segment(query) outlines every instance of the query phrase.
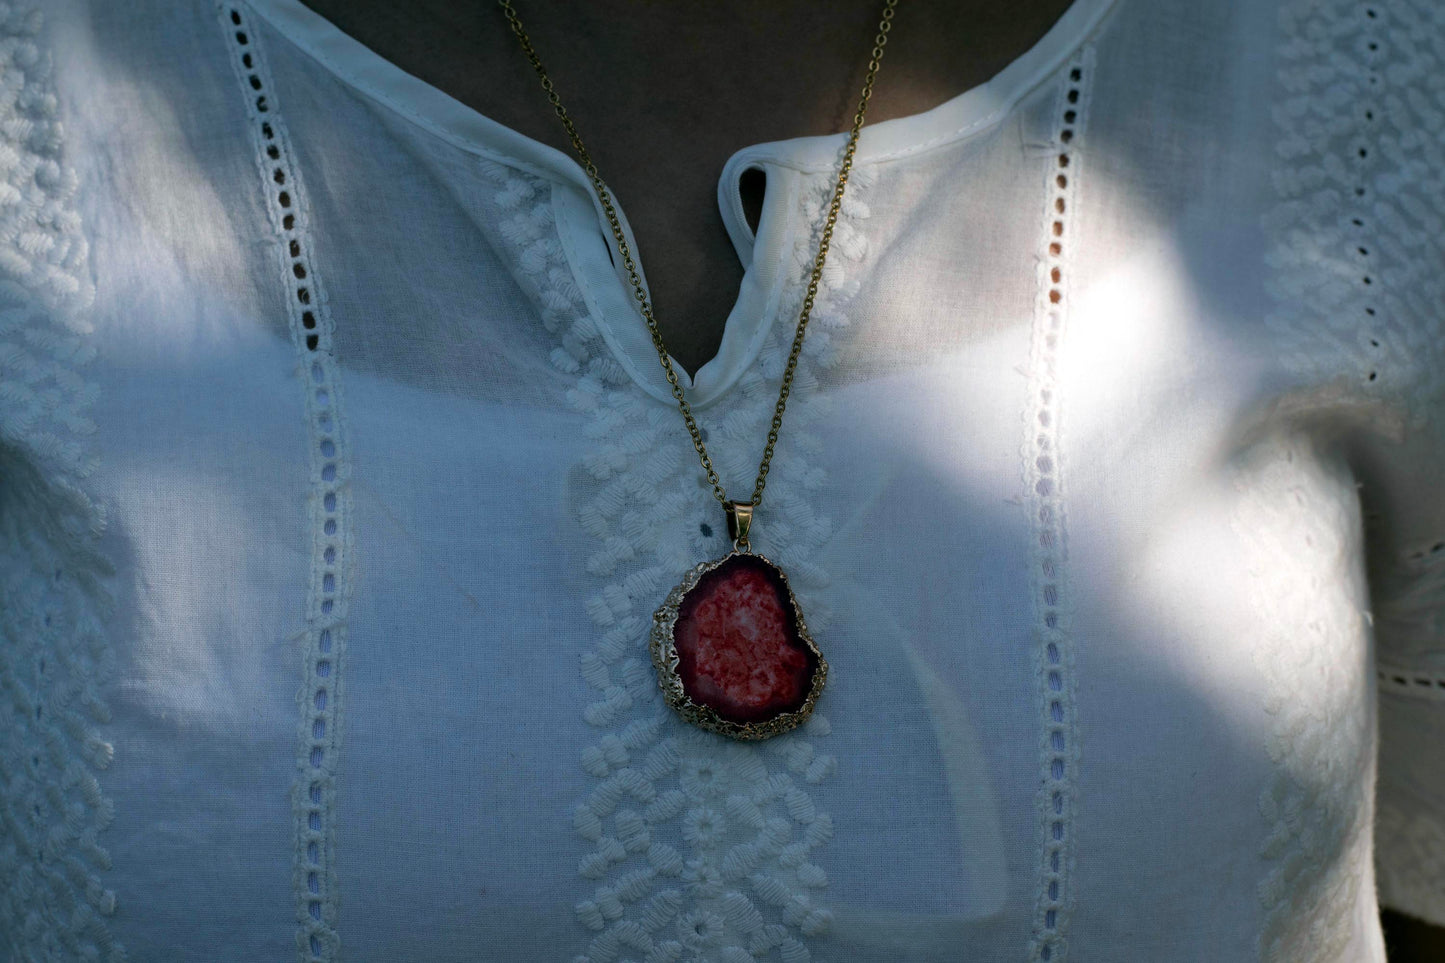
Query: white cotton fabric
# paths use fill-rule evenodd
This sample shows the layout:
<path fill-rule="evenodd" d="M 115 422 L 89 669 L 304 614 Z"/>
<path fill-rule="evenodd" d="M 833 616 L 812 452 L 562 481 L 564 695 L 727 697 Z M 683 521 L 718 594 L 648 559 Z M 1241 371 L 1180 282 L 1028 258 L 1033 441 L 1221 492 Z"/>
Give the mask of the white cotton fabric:
<path fill-rule="evenodd" d="M 1382 961 L 1379 902 L 1445 926 L 1445 520 L 1442 422 L 1445 12 L 1427 0 L 1078 0 L 1042 41 L 992 81 L 922 114 L 866 127 L 760 513 L 754 548 L 781 563 L 832 670 L 816 715 L 796 733 L 746 746 L 688 728 L 661 702 L 646 649 L 651 613 L 688 567 L 728 550 L 722 525 L 581 171 L 571 159 L 496 124 L 380 59 L 293 0 L 57 2 L 0 9 L 0 954 L 4 960 L 709 961 L 1159 960 Z M 747 273 L 717 357 L 685 383 L 728 491 L 751 485 L 843 135 L 741 147 L 720 176 L 720 207 Z M 742 217 L 735 184 L 749 166 L 767 172 L 767 196 L 756 237 Z"/>

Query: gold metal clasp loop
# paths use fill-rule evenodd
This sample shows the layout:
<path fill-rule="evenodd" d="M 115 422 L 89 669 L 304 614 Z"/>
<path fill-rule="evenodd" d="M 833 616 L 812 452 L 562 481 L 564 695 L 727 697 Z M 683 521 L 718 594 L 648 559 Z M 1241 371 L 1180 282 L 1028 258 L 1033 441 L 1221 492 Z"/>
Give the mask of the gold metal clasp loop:
<path fill-rule="evenodd" d="M 735 548 L 745 551 L 749 549 L 749 535 L 753 517 L 754 505 L 750 502 L 729 502 L 725 506 L 729 536 L 732 540 Z"/>

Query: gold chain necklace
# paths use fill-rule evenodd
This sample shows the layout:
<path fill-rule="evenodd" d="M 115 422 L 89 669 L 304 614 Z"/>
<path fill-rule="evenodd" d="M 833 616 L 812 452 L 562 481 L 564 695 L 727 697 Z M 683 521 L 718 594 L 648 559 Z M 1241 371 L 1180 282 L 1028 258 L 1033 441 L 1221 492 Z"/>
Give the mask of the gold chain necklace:
<path fill-rule="evenodd" d="M 565 129 L 604 210 L 641 313 L 716 500 L 724 507 L 734 550 L 721 558 L 705 562 L 689 570 L 655 613 L 649 647 L 667 703 L 693 725 L 739 739 L 763 739 L 796 728 L 811 714 L 826 682 L 827 663 L 810 636 L 785 575 L 776 564 L 749 549 L 753 510 L 760 504 L 790 390 L 875 79 L 898 0 L 885 0 L 860 98 L 844 152 L 800 314 L 752 496 L 746 503 L 728 500 L 669 357 L 610 195 L 510 1 L 498 2 Z"/>

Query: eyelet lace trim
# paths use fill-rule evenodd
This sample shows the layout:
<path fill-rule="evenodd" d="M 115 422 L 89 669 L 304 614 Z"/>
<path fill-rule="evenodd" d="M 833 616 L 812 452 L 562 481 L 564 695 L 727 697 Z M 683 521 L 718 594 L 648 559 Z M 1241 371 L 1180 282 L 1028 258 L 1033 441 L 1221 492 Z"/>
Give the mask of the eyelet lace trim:
<path fill-rule="evenodd" d="M 1270 725 L 1267 749 L 1275 768 L 1259 797 L 1259 808 L 1269 827 L 1258 851 L 1267 869 L 1257 890 L 1262 916 L 1258 958 L 1265 963 L 1329 963 L 1347 958 L 1359 913 L 1363 872 L 1370 859 L 1374 739 L 1367 688 L 1361 684 L 1369 630 L 1364 616 L 1367 594 L 1362 574 L 1353 567 L 1362 550 L 1354 481 L 1325 468 L 1307 436 L 1296 435 L 1264 442 L 1242 464 L 1235 482 L 1240 501 L 1232 525 L 1244 548 L 1242 563 L 1251 579 L 1250 596 L 1260 636 L 1250 647 L 1266 688 Z"/>
<path fill-rule="evenodd" d="M 1289 0 L 1281 6 L 1274 184 L 1280 202 L 1262 222 L 1268 238 L 1269 291 L 1276 303 L 1267 320 L 1290 372 L 1312 385 L 1340 384 L 1351 399 L 1383 402 L 1411 428 L 1427 430 L 1445 391 L 1445 317 L 1438 308 L 1445 298 L 1445 276 L 1438 268 L 1445 255 L 1445 177 L 1437 162 L 1445 87 L 1445 49 L 1432 41 L 1442 23 L 1439 5 L 1427 0 Z M 1414 651 L 1429 618 L 1418 597 L 1379 594 L 1379 637 L 1407 653 Z M 1429 874 L 1411 866 L 1425 851 L 1406 847 L 1377 852 L 1382 894 L 1393 877 L 1425 878 Z M 1423 695 L 1430 688 L 1396 684 L 1395 677 L 1413 678 L 1407 667 L 1381 666 L 1380 690 L 1388 695 Z M 1390 801 L 1382 798 L 1381 832 Z M 1276 922 L 1271 933 L 1279 939 L 1284 924 Z M 1322 951 L 1311 960 L 1331 958 Z"/>
<path fill-rule="evenodd" d="M 287 289 L 290 325 L 304 382 L 310 450 L 312 558 L 303 649 L 303 683 L 296 696 L 300 715 L 296 761 L 298 773 L 292 787 L 294 828 L 293 885 L 297 908 L 299 958 L 307 963 L 336 960 L 339 953 L 339 894 L 335 871 L 335 783 L 342 736 L 341 668 L 346 644 L 352 541 L 350 476 L 343 430 L 341 384 L 332 352 L 333 327 L 325 291 L 312 267 L 309 213 L 284 121 L 276 108 L 274 87 L 263 51 L 249 25 L 249 11 L 239 4 L 222 2 L 216 8 L 247 107 L 266 207 L 277 237 L 277 269 Z"/>
<path fill-rule="evenodd" d="M 591 934 L 575 963 L 608 963 L 617 959 L 804 962 L 811 957 L 805 939 L 827 929 L 832 914 L 816 900 L 828 877 L 810 855 L 832 836 L 833 826 L 806 789 L 832 775 L 837 762 L 814 745 L 830 731 L 827 719 L 817 712 L 801 730 L 760 744 L 744 745 L 688 727 L 664 705 L 646 647 L 652 612 L 688 567 L 726 551 L 725 531 L 677 412 L 646 395 L 615 361 L 587 310 L 555 233 L 548 182 L 499 165 L 485 166 L 506 216 L 500 234 L 519 254 L 517 276 L 541 307 L 543 323 L 560 338 L 552 362 L 575 381 L 567 400 L 589 420 L 585 429 L 592 446 L 573 495 L 579 521 L 598 541 L 585 565 L 596 586 L 586 603 L 600 642 L 583 657 L 580 670 L 597 695 L 581 714 L 605 734 L 582 754 L 581 764 L 597 781 L 574 810 L 573 829 L 589 845 L 577 868 L 596 888 L 575 907 L 578 921 Z M 816 372 L 832 363 L 831 332 L 848 323 L 842 311 L 852 293 L 844 266 L 866 254 L 866 240 L 855 224 L 869 215 L 864 197 L 871 172 L 854 169 L 796 376 L 787 422 L 771 471 L 762 550 L 786 569 L 814 632 L 826 640 L 825 572 L 812 561 L 831 530 L 817 497 L 824 476 L 813 462 L 819 443 L 809 430 L 827 399 L 817 393 Z M 802 291 L 795 283 L 760 356 L 723 402 L 699 416 L 719 473 L 734 485 L 751 476 L 785 364 Z M 796 278 L 805 279 L 818 238 L 800 237 L 794 254 Z M 821 221 L 831 184 L 813 184 L 807 215 Z"/>
<path fill-rule="evenodd" d="M 1395 695 L 1445 701 L 1445 670 L 1428 671 L 1381 664 L 1377 671 L 1377 679 L 1382 690 Z"/>
<path fill-rule="evenodd" d="M 0 731 L 0 946 L 18 961 L 98 960 L 118 963 L 127 957 L 106 923 L 118 900 L 100 878 L 112 862 L 99 837 L 112 820 L 114 808 L 96 778 L 114 754 L 98 727 L 111 719 L 104 688 L 115 666 L 107 629 L 115 603 L 106 580 L 113 570 L 99 547 L 107 511 L 87 490 L 97 462 L 87 438 L 96 430 L 88 414 L 97 392 L 83 372 L 94 356 L 89 311 L 94 299 L 87 248 L 74 200 L 79 181 L 66 160 L 50 55 L 39 46 L 44 14 L 34 2 L 0 6 L 0 152 L 6 157 L 0 181 L 0 499 L 0 692 L 8 707 Z"/>
<path fill-rule="evenodd" d="M 1035 617 L 1037 693 L 1041 723 L 1040 740 L 1041 785 L 1036 798 L 1039 823 L 1038 878 L 1029 960 L 1059 963 L 1067 958 L 1067 926 L 1073 900 L 1070 882 L 1074 857 L 1073 825 L 1078 750 L 1067 553 L 1067 531 L 1060 449 L 1061 411 L 1057 366 L 1068 317 L 1068 283 L 1076 229 L 1073 217 L 1082 157 L 1076 142 L 1085 127 L 1092 80 L 1093 47 L 1085 47 L 1065 69 L 1055 109 L 1057 124 L 1047 175 L 1038 293 L 1032 335 L 1029 390 L 1022 449 L 1027 508 L 1034 541 L 1031 568 L 1031 593 Z"/>
<path fill-rule="evenodd" d="M 1416 425 L 1422 425 L 1445 385 L 1445 316 L 1438 307 L 1445 299 L 1445 244 L 1440 227 L 1445 217 L 1445 177 L 1437 162 L 1440 103 L 1445 102 L 1445 53 L 1425 41 L 1419 25 L 1441 22 L 1434 0 L 1292 0 L 1281 7 L 1280 82 L 1283 94 L 1275 107 L 1278 204 L 1262 222 L 1270 239 L 1268 288 L 1276 304 L 1266 323 L 1279 339 L 1283 360 L 1296 374 L 1316 382 L 1345 378 L 1352 394 L 1399 404 Z"/>

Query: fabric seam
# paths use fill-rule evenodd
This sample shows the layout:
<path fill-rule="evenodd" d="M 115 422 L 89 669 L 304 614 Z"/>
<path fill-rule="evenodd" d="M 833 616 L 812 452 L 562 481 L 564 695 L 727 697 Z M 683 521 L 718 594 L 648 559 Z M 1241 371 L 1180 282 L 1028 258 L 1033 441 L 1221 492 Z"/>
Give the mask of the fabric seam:
<path fill-rule="evenodd" d="M 1079 755 L 1065 497 L 1060 439 L 1062 406 L 1058 370 L 1067 324 L 1081 152 L 1076 141 L 1085 128 L 1093 75 L 1093 46 L 1087 44 L 1069 61 L 1061 79 L 1050 123 L 1054 126 L 1050 159 L 1045 169 L 1045 198 L 1037 295 L 1031 344 L 1029 402 L 1024 413 L 1023 471 L 1032 540 L 1031 595 L 1034 618 L 1036 680 L 1040 718 L 1040 787 L 1036 797 L 1039 839 L 1035 852 L 1039 870 L 1028 960 L 1061 963 L 1067 958 L 1067 928 L 1073 901 L 1071 882 L 1074 858 L 1073 823 Z"/>
<path fill-rule="evenodd" d="M 296 907 L 298 955 L 302 963 L 331 963 L 340 957 L 340 897 L 336 874 L 335 800 L 342 732 L 342 664 L 346 643 L 353 549 L 350 479 L 343 428 L 341 383 L 332 352 L 333 326 L 325 290 L 311 263 L 310 212 L 287 129 L 274 101 L 274 82 L 259 40 L 250 26 L 250 6 L 222 0 L 215 6 L 245 104 L 267 211 L 276 235 L 277 266 L 287 290 L 285 301 L 301 379 L 306 389 L 305 416 L 309 455 L 311 558 L 303 632 L 303 681 L 297 692 L 298 724 L 295 777 L 291 791 L 293 818 L 292 884 Z"/>
<path fill-rule="evenodd" d="M 921 141 L 876 155 L 859 156 L 854 166 L 862 167 L 896 160 L 952 144 L 987 130 L 1007 118 L 1020 103 L 1050 80 L 1062 64 L 1072 62 L 1084 46 L 1091 44 L 1100 27 L 1125 0 L 1104 0 L 1090 22 L 1085 23 L 1069 45 L 1056 53 L 1054 59 L 1037 68 L 1034 76 L 1009 93 L 1004 103 L 985 115 Z M 372 84 L 359 79 L 355 73 L 325 54 L 291 37 L 276 25 L 264 9 L 257 9 L 257 14 L 292 46 L 343 79 L 355 89 L 459 149 L 525 170 L 546 179 L 587 186 L 585 175 L 577 164 L 559 170 L 543 167 L 492 146 L 478 144 L 453 134 Z M 749 155 L 750 160 L 761 159 L 805 173 L 817 173 L 831 169 L 833 151 L 829 150 L 827 163 L 811 164 L 781 158 L 766 150 L 768 143 L 754 146 L 755 156 L 745 147 L 737 153 Z M 476 111 L 472 112 L 511 134 L 525 136 Z M 986 82 L 949 98 L 945 104 L 988 86 Z M 894 120 L 915 120 L 931 112 L 923 111 Z M 823 137 L 839 140 L 840 147 L 847 134 L 837 133 Z M 566 155 L 546 145 L 539 145 L 569 160 Z M 396 70 L 402 70 L 389 61 L 379 58 Z"/>
<path fill-rule="evenodd" d="M 1409 668 L 1380 662 L 1377 668 L 1377 680 L 1382 691 L 1396 696 L 1445 700 L 1445 669 Z"/>

